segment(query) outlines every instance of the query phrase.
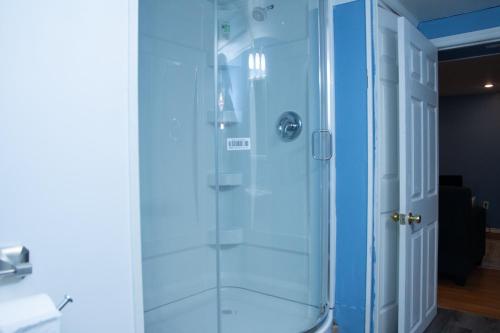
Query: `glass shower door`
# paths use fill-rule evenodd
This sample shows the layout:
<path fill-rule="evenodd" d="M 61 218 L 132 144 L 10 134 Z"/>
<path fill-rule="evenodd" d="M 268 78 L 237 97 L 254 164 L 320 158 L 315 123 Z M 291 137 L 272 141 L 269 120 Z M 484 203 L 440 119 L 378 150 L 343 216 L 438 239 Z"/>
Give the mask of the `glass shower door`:
<path fill-rule="evenodd" d="M 212 333 L 218 332 L 217 321 L 217 274 L 215 237 L 216 219 L 216 191 L 213 178 L 208 173 L 215 163 L 214 127 L 209 116 L 213 113 L 214 98 L 213 33 L 215 25 L 214 4 L 206 0 L 139 0 L 139 104 L 140 170 L 143 282 L 145 328 L 147 333 L 188 333 L 202 330 Z"/>
<path fill-rule="evenodd" d="M 146 333 L 189 333 L 201 331 L 208 333 L 296 333 L 310 331 L 325 317 L 328 309 L 329 171 L 330 141 L 328 119 L 321 94 L 320 20 L 323 0 L 139 0 L 139 127 L 141 211 L 144 304 Z"/>
<path fill-rule="evenodd" d="M 320 130 L 326 126 L 326 115 L 322 114 L 320 105 L 319 38 L 319 0 L 255 0 L 251 1 L 219 1 L 217 8 L 217 79 L 215 116 L 217 120 L 216 173 L 218 192 L 217 219 L 219 318 L 220 333 L 282 332 L 286 333 L 307 331 L 316 325 L 326 313 L 328 277 L 328 152 L 330 140 L 329 132 Z"/>

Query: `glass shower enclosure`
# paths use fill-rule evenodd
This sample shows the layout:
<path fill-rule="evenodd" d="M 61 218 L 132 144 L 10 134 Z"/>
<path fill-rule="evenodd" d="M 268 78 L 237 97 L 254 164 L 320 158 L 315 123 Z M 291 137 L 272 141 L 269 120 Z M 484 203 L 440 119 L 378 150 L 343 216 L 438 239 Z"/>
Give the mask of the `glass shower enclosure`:
<path fill-rule="evenodd" d="M 324 321 L 329 308 L 329 170 L 331 147 L 328 112 L 325 106 L 324 23 L 326 0 L 139 0 L 139 113 L 141 214 L 143 289 L 146 333 L 249 333 L 272 332 L 276 333 L 313 332 Z"/>

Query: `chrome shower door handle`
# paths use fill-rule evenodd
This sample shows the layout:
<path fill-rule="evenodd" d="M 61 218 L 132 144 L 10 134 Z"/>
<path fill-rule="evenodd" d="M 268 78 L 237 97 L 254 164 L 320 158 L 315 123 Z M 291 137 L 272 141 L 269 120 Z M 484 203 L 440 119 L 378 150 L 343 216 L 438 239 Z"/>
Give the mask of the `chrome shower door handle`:
<path fill-rule="evenodd" d="M 332 144 L 332 136 L 329 130 L 318 130 L 313 132 L 312 137 L 312 154 L 314 159 L 319 160 L 329 160 L 333 157 Z"/>

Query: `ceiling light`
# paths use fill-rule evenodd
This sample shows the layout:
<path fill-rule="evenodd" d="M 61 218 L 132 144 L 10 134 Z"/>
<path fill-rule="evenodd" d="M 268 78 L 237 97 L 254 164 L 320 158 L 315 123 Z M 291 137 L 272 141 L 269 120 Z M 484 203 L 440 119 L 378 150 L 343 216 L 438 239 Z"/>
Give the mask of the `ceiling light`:
<path fill-rule="evenodd" d="M 495 86 L 491 83 L 489 82 L 485 84 L 484 87 L 485 88 L 492 88 Z"/>
<path fill-rule="evenodd" d="M 257 80 L 264 79 L 267 75 L 267 70 L 266 57 L 263 52 L 256 52 L 254 53 L 249 53 L 248 63 L 249 75 L 249 80 Z"/>

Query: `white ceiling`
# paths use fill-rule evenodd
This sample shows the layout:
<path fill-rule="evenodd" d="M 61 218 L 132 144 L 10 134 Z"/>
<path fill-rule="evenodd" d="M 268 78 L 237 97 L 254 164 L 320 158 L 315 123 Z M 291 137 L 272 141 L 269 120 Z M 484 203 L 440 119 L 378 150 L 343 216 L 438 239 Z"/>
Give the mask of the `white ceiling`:
<path fill-rule="evenodd" d="M 387 0 L 386 2 L 394 9 L 398 11 L 397 7 L 402 6 L 419 22 L 457 15 L 465 13 L 488 8 L 498 6 L 500 6 L 500 0 Z"/>

